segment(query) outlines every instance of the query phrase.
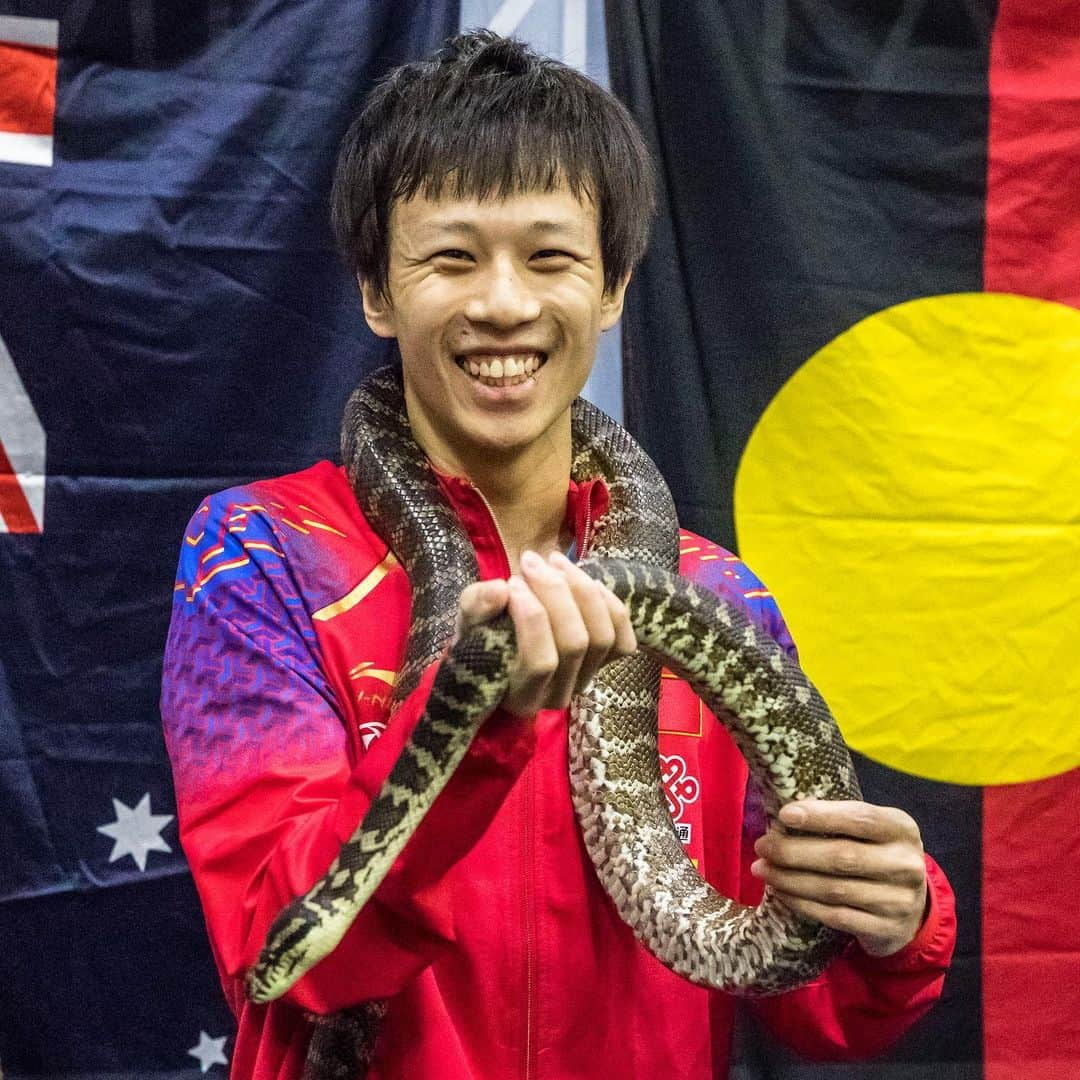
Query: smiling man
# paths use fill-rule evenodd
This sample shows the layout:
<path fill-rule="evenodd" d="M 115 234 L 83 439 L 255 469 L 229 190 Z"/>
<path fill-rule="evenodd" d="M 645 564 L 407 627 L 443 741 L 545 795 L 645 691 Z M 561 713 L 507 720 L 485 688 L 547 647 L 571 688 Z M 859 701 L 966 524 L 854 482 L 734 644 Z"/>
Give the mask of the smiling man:
<path fill-rule="evenodd" d="M 600 333 L 614 325 L 621 313 L 626 280 L 606 288 L 597 210 L 584 192 L 577 198 L 562 180 L 553 189 L 512 193 L 498 200 L 419 192 L 395 203 L 390 211 L 386 285 L 360 275 L 365 317 L 376 334 L 398 339 L 408 413 L 415 438 L 439 473 L 468 478 L 487 498 L 502 531 L 511 567 L 516 570 L 525 550 L 547 554 L 565 548 L 566 485 L 570 472 L 570 405 L 582 389 L 592 367 Z"/>
<path fill-rule="evenodd" d="M 232 1076 L 281 1079 L 305 1075 L 426 1078 L 722 1077 L 727 1074 L 734 1001 L 673 975 L 637 942 L 598 883 L 573 816 L 567 765 L 568 704 L 607 660 L 632 653 L 636 644 L 624 605 L 575 566 L 616 508 L 601 477 L 571 479 L 571 406 L 587 379 L 601 332 L 617 322 L 632 269 L 644 251 L 653 204 L 650 160 L 631 118 L 615 99 L 574 71 L 484 31 L 454 38 L 435 58 L 393 71 L 374 91 L 343 142 L 332 195 L 335 232 L 358 282 L 368 326 L 398 344 L 408 424 L 439 489 L 475 551 L 480 580 L 463 589 L 456 617 L 461 628 L 509 611 L 519 648 L 505 697 L 368 904 L 334 951 L 270 1006 L 247 1001 L 243 982 L 277 913 L 319 878 L 362 817 L 424 710 L 436 664 L 390 716 L 390 700 L 408 638 L 414 586 L 363 513 L 343 470 L 324 461 L 303 472 L 212 495 L 196 512 L 184 541 L 165 666 L 162 707 L 176 784 L 181 836 L 200 895 L 224 989 L 239 1021 Z M 743 827 L 746 768 L 729 737 L 677 679 L 663 679 L 658 723 L 669 798 L 686 850 L 712 885 L 753 904 L 767 882 L 790 908 L 852 935 L 848 947 L 812 985 L 752 1004 L 774 1035 L 807 1055 L 835 1059 L 878 1053 L 936 1001 L 954 944 L 952 892 L 906 812 L 862 803 L 800 802 L 780 813 L 799 833 Z M 683 531 L 681 572 L 735 603 L 795 656 L 776 602 L 737 557 Z"/>

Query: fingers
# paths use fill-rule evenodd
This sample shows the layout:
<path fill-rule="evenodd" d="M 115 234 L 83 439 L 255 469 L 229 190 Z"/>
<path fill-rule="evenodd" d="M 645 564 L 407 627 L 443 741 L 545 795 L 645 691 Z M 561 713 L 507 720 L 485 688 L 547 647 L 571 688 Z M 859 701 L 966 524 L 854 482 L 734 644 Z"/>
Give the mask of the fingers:
<path fill-rule="evenodd" d="M 782 824 L 810 833 L 838 834 L 871 842 L 881 843 L 890 841 L 922 842 L 917 824 L 908 814 L 898 808 L 878 806 L 859 801 L 834 801 L 815 799 L 805 799 L 782 806 L 778 816 Z"/>
<path fill-rule="evenodd" d="M 862 911 L 885 919 L 901 919 L 907 917 L 918 882 L 900 883 L 888 881 L 841 877 L 800 870 L 782 868 L 766 863 L 756 871 L 774 890 L 783 894 L 785 898 L 809 901 L 818 905 Z"/>
<path fill-rule="evenodd" d="M 521 560 L 522 577 L 509 579 L 508 588 L 508 610 L 514 622 L 518 641 L 518 656 L 503 706 L 520 715 L 530 715 L 544 708 L 566 708 L 574 694 L 582 691 L 606 661 L 636 651 L 636 641 L 626 608 L 612 593 L 557 552 L 545 560 L 533 552 L 525 552 Z"/>
<path fill-rule="evenodd" d="M 519 716 L 530 716 L 545 708 L 566 708 L 574 694 L 582 692 L 601 667 L 609 660 L 636 652 L 637 642 L 626 607 L 616 596 L 557 552 L 545 560 L 534 552 L 524 552 L 521 561 L 522 574 L 505 581 L 488 581 L 471 584 L 462 593 L 459 604 L 455 642 L 465 630 L 507 610 L 514 624 L 517 641 L 517 657 L 502 706 Z"/>
<path fill-rule="evenodd" d="M 569 589 L 584 627 L 588 644 L 572 688 L 573 693 L 582 692 L 601 667 L 613 657 L 632 654 L 638 647 L 625 605 L 601 583 L 588 576 L 561 553 L 554 553 L 549 558 L 549 564 L 562 575 Z"/>
<path fill-rule="evenodd" d="M 856 936 L 866 952 L 879 956 L 889 955 L 908 943 L 917 932 L 926 910 L 927 892 L 925 863 L 918 825 L 902 810 L 852 801 L 803 800 L 784 807 L 779 814 L 779 824 L 754 844 L 758 856 L 750 871 L 772 889 L 777 898 L 796 913 Z M 783 826 L 799 830 L 789 834 Z"/>
<path fill-rule="evenodd" d="M 490 619 L 499 614 L 506 608 L 509 594 L 508 583 L 499 579 L 472 583 L 463 590 L 459 601 L 454 642 L 458 640 L 464 631 Z"/>
<path fill-rule="evenodd" d="M 503 700 L 503 707 L 517 716 L 531 716 L 546 706 L 549 686 L 559 664 L 559 657 L 547 612 L 539 597 L 519 577 L 513 576 L 508 581 L 508 610 L 513 621 L 517 643 L 517 656 L 511 672 L 508 688 Z"/>
<path fill-rule="evenodd" d="M 907 886 L 918 884 L 925 874 L 925 865 L 920 849 L 906 844 L 871 844 L 841 837 L 791 836 L 773 829 L 754 844 L 756 853 L 778 870 L 799 870 L 840 878 L 851 878 L 892 883 Z"/>
<path fill-rule="evenodd" d="M 522 576 L 547 613 L 551 637 L 557 656 L 557 663 L 549 678 L 547 698 L 549 708 L 562 708 L 568 705 L 587 657 L 602 648 L 605 653 L 613 641 L 613 632 L 606 642 L 602 630 L 599 640 L 590 640 L 590 628 L 586 621 L 586 613 L 581 610 L 581 589 L 575 591 L 564 568 L 555 566 L 535 553 L 527 551 L 521 557 Z M 595 622 L 596 604 L 592 604 L 587 612 Z M 590 606 L 591 596 L 585 603 Z"/>
<path fill-rule="evenodd" d="M 859 908 L 841 907 L 795 897 L 785 893 L 778 893 L 777 897 L 783 905 L 798 915 L 818 922 L 835 930 L 853 935 L 866 953 L 879 957 L 891 955 L 905 946 L 915 934 L 914 928 L 910 934 L 896 932 L 894 920 L 881 917 L 869 911 Z"/>

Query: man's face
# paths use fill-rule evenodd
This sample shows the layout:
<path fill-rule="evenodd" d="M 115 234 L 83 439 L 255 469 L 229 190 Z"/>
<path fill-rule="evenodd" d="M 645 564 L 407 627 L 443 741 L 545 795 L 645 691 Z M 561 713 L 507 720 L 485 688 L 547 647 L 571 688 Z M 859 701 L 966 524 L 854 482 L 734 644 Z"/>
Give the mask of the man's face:
<path fill-rule="evenodd" d="M 468 473 L 473 462 L 556 452 L 569 432 L 569 406 L 588 378 L 601 331 L 613 326 L 621 313 L 626 281 L 611 294 L 604 294 L 597 214 L 591 201 L 580 202 L 565 188 L 485 200 L 444 198 L 434 202 L 421 194 L 393 206 L 390 219 L 389 303 L 378 297 L 366 282 L 361 285 L 367 322 L 379 336 L 396 337 L 402 357 L 407 405 L 415 436 L 436 465 L 445 471 Z"/>

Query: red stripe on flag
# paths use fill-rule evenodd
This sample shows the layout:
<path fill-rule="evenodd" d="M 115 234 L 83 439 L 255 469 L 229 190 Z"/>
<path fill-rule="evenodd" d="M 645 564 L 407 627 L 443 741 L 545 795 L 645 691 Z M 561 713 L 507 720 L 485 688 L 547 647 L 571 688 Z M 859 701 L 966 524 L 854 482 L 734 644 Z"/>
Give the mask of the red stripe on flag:
<path fill-rule="evenodd" d="M 1077 825 L 1080 796 L 1080 770 L 1062 776 L 1015 786 L 989 788 L 984 791 L 983 834 L 983 1003 L 985 1080 L 1054 1080 L 1080 1075 L 1080 934 L 1077 929 L 1080 912 L 1080 848 Z"/>
<path fill-rule="evenodd" d="M 51 135 L 53 131 L 56 97 L 57 53 L 51 49 L 0 42 L 0 130 L 22 134 Z"/>
<path fill-rule="evenodd" d="M 1080 769 L 1044 781 L 985 789 L 983 800 L 983 997 L 985 1080 L 1053 1080 L 1080 1075 L 1080 830 L 1076 828 L 1080 803 Z M 984 288 L 1080 305 L 1080 35 L 1080 0 L 1000 0 L 992 43 L 989 75 L 990 101 Z"/>
<path fill-rule="evenodd" d="M 2 443 L 0 441 L 0 515 L 3 519 L 9 532 L 16 533 L 35 533 L 40 531 L 24 492 L 16 476 Z"/>
<path fill-rule="evenodd" d="M 989 77 L 990 99 L 988 181 L 984 266 L 986 290 L 1012 292 L 1080 306 L 1080 77 L 1080 0 L 1000 0 L 991 47 Z"/>

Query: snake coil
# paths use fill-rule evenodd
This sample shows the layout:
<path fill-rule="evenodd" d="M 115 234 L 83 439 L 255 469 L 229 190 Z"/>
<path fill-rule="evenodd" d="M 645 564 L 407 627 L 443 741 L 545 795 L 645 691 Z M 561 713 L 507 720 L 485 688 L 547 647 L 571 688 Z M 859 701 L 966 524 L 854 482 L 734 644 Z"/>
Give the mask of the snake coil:
<path fill-rule="evenodd" d="M 670 493 L 651 460 L 618 424 L 580 398 L 572 409 L 573 479 L 603 476 L 611 492 L 611 508 L 596 528 L 591 557 L 578 564 L 625 601 L 642 650 L 605 666 L 571 706 L 570 790 L 586 846 L 604 889 L 635 934 L 664 964 L 695 983 L 741 995 L 776 994 L 814 979 L 838 951 L 846 937 L 791 913 L 767 893 L 759 906 L 748 908 L 717 892 L 701 878 L 680 844 L 667 810 L 659 767 L 657 720 L 661 663 L 687 680 L 728 731 L 744 756 L 771 819 L 787 801 L 806 797 L 845 799 L 861 797 L 850 756 L 827 706 L 798 666 L 736 606 L 678 576 L 678 529 Z M 501 699 L 514 653 L 513 629 L 506 615 L 463 635 L 445 655 L 462 589 L 478 577 L 475 553 L 409 430 L 399 369 L 387 367 L 364 381 L 348 402 L 343 427 L 343 460 L 363 513 L 406 569 L 412 589 L 413 619 L 390 710 L 406 699 L 429 664 L 441 659 L 425 714 L 358 827 L 320 880 L 278 915 L 247 978 L 247 995 L 258 1003 L 276 999 L 337 945 L 462 759 L 480 725 Z M 364 1075 L 383 1003 L 369 1003 L 338 1017 L 318 1018 L 305 1076 L 316 1078 Z"/>

